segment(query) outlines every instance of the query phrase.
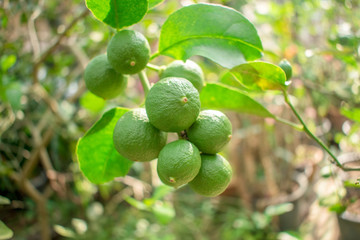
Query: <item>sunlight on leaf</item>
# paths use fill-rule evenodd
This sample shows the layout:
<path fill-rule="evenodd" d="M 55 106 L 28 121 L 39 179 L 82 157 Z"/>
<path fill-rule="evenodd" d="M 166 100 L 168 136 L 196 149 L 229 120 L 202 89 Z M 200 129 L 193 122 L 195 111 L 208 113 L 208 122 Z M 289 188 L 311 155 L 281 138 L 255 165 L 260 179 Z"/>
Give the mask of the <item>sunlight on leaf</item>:
<path fill-rule="evenodd" d="M 286 89 L 287 85 L 285 72 L 279 67 L 273 64 L 264 62 L 249 62 L 251 63 L 246 63 L 235 67 L 230 71 L 238 81 L 242 85 L 249 90 L 255 90 L 259 91 L 270 90 L 279 90 Z"/>
<path fill-rule="evenodd" d="M 162 55 L 166 55 L 176 59 L 185 60 L 195 55 L 203 56 L 210 59 L 226 68 L 231 68 L 240 64 L 260 58 L 263 50 L 261 41 L 253 24 L 240 13 L 233 9 L 219 5 L 211 4 L 204 4 L 195 4 L 184 7 L 171 14 L 162 26 L 159 43 L 159 52 L 153 56 Z"/>
<path fill-rule="evenodd" d="M 0 240 L 3 240 L 12 238 L 14 234 L 12 230 L 10 229 L 0 220 Z"/>
<path fill-rule="evenodd" d="M 269 112 L 266 108 L 259 103 L 242 92 L 234 88 L 227 86 L 223 84 L 215 83 L 208 83 L 202 90 L 200 94 L 201 104 L 202 108 L 237 111 L 235 112 L 250 114 L 259 116 L 263 117 L 267 117 L 274 118 L 274 115 Z"/>
<path fill-rule="evenodd" d="M 130 26 L 140 21 L 144 17 L 147 12 L 148 8 L 148 0 L 86 0 L 86 4 L 87 8 L 91 11 L 96 18 L 102 22 L 111 26 L 111 27 L 119 29 L 128 26 Z"/>

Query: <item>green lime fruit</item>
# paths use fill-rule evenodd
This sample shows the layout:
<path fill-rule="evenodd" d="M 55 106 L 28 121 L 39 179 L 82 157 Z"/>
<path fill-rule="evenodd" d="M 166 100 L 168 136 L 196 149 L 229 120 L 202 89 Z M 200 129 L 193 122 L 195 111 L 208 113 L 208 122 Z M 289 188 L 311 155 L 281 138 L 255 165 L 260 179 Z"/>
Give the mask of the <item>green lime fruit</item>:
<path fill-rule="evenodd" d="M 201 167 L 198 174 L 189 184 L 190 188 L 194 190 L 198 194 L 209 197 L 214 197 L 222 193 L 226 189 L 229 184 L 231 180 L 232 174 L 232 169 L 229 163 L 225 158 L 218 154 L 212 155 L 201 154 Z"/>
<path fill-rule="evenodd" d="M 145 101 L 145 108 L 150 121 L 156 128 L 166 132 L 180 132 L 190 127 L 195 121 L 200 111 L 200 103 L 199 94 L 196 88 L 188 81 L 186 79 L 173 77 L 169 77 L 163 79 L 155 84 L 150 90 Z"/>
<path fill-rule="evenodd" d="M 109 62 L 114 69 L 118 72 L 122 74 L 135 74 L 139 72 L 146 67 L 150 57 L 150 47 L 148 42 L 146 38 L 140 33 L 136 31 L 130 30 L 123 30 L 116 33 L 110 41 L 107 48 L 107 54 Z"/>
<path fill-rule="evenodd" d="M 125 113 L 118 121 L 114 129 L 113 135 L 113 139 L 114 145 L 117 151 L 124 157 L 130 160 L 143 162 L 152 160 L 158 157 L 160 150 L 166 145 L 167 135 L 166 133 L 162 132 L 151 125 L 147 116 L 145 109 L 141 108 L 136 108 Z"/>
<path fill-rule="evenodd" d="M 176 188 L 187 183 L 195 178 L 199 171 L 201 164 L 201 160 L 200 153 L 196 146 L 190 142 L 186 140 L 181 139 L 170 143 L 165 146 L 161 151 L 158 158 L 157 170 L 159 177 L 164 184 L 175 187 Z"/>
<path fill-rule="evenodd" d="M 285 59 L 284 59 L 280 61 L 279 66 L 281 68 L 282 68 L 286 75 L 286 79 L 289 80 L 290 80 L 290 79 L 292 76 L 292 67 L 290 63 Z"/>
<path fill-rule="evenodd" d="M 188 140 L 195 144 L 202 153 L 214 154 L 220 151 L 230 140 L 232 136 L 232 125 L 230 121 L 226 115 L 219 111 L 213 110 L 205 110 L 201 111 L 197 119 L 191 127 L 187 131 Z"/>
<path fill-rule="evenodd" d="M 198 91 L 200 92 L 202 88 L 204 85 L 204 74 L 202 70 L 198 64 L 190 60 L 188 60 L 184 62 L 180 60 L 176 60 L 178 61 L 174 61 L 168 65 L 162 73 L 161 72 L 160 78 L 173 77 L 177 77 L 184 78 L 191 82 Z"/>
<path fill-rule="evenodd" d="M 94 57 L 91 61 L 90 61 L 86 67 L 84 74 L 85 85 L 89 91 L 98 96 L 104 99 L 110 99 L 114 98 L 120 94 L 126 88 L 127 84 L 127 78 L 122 75 L 123 74 L 118 73 L 113 69 L 109 63 L 105 54 Z"/>

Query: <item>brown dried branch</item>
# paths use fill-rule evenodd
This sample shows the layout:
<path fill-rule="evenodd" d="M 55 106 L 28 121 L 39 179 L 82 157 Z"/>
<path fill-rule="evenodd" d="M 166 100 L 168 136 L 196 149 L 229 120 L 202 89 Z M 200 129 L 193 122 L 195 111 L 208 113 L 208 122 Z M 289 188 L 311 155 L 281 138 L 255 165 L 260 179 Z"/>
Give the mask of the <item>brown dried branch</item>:
<path fill-rule="evenodd" d="M 50 240 L 51 238 L 51 232 L 49 224 L 49 219 L 48 212 L 46 208 L 46 204 L 47 200 L 31 183 L 28 179 L 24 179 L 24 177 L 20 174 L 13 172 L 10 174 L 10 178 L 16 182 L 16 183 L 22 191 L 26 194 L 36 203 L 37 209 L 37 216 L 41 233 L 41 239 L 44 240 Z"/>
<path fill-rule="evenodd" d="M 49 128 L 45 133 L 42 138 L 42 140 L 40 144 L 33 149 L 35 150 L 32 151 L 30 159 L 25 162 L 23 169 L 23 179 L 25 180 L 30 174 L 37 164 L 39 159 L 39 155 L 43 147 L 47 146 L 52 138 L 54 132 L 53 128 Z"/>

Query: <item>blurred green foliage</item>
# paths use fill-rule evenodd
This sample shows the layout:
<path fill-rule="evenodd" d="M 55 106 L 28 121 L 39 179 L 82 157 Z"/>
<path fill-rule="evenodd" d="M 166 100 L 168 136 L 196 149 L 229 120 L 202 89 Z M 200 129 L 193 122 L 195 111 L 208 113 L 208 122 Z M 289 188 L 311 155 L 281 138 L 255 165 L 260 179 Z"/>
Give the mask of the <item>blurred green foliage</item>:
<path fill-rule="evenodd" d="M 13 0 L 0 2 L 0 93 L 0 194 L 11 200 L 11 204 L 0 206 L 0 224 L 3 229 L 3 223 L 15 232 L 14 239 L 38 239 L 36 224 L 36 207 L 34 201 L 20 191 L 9 176 L 13 172 L 19 172 L 36 148 L 34 127 L 40 127 L 41 133 L 53 128 L 54 133 L 46 149 L 55 170 L 61 174 L 63 185 L 56 185 L 49 188 L 49 180 L 41 167 L 36 167 L 30 178 L 37 190 L 50 194 L 46 206 L 50 215 L 50 224 L 55 239 L 70 238 L 83 239 L 275 239 L 279 236 L 274 215 L 258 210 L 251 211 L 243 207 L 239 196 L 224 196 L 218 199 L 203 198 L 192 194 L 187 187 L 173 193 L 162 186 L 149 187 L 151 166 L 134 164 L 129 175 L 139 181 L 119 179 L 104 185 L 95 185 L 88 182 L 80 172 L 75 154 L 75 147 L 78 139 L 108 109 L 119 106 L 134 107 L 143 103 L 142 87 L 135 77 L 130 78 L 127 94 L 107 102 L 84 90 L 82 75 L 84 66 L 91 58 L 106 51 L 106 47 L 114 31 L 89 15 L 77 22 L 55 51 L 47 57 L 40 66 L 37 76 L 44 92 L 39 91 L 33 84 L 33 69 L 35 60 L 53 43 L 68 24 L 85 9 L 84 1 L 28 1 Z M 263 59 L 276 63 L 286 57 L 294 68 L 290 93 L 298 99 L 297 106 L 304 112 L 308 123 L 338 152 L 360 151 L 360 125 L 359 121 L 360 87 L 360 14 L 360 3 L 355 0 L 332 0 L 252 1 L 221 0 L 208 2 L 225 4 L 240 11 L 254 23 L 264 44 L 265 52 Z M 190 1 L 168 0 L 151 10 L 140 23 L 132 27 L 148 37 L 154 53 L 161 26 L 169 14 Z M 208 60 L 200 57 L 196 59 L 205 71 L 207 81 L 216 83 L 224 73 L 219 66 Z M 246 118 L 236 132 L 251 139 L 257 137 L 258 126 Z M 285 149 L 275 143 L 273 153 L 283 160 L 291 159 L 286 153 L 296 149 Z M 275 110 L 281 100 L 270 93 L 263 102 Z M 256 182 L 266 178 L 263 169 L 256 170 Z M 160 57 L 153 63 L 162 65 L 172 61 L 167 57 Z M 267 127 L 272 143 L 276 131 L 270 123 Z M 156 73 L 148 71 L 150 82 L 158 81 Z M 280 233 L 290 235 L 296 239 L 301 237 L 296 233 Z M 287 136 L 286 141 L 291 142 L 293 137 Z M 224 76 L 223 81 L 231 81 Z M 136 191 L 143 192 L 134 196 Z M 284 170 L 281 165 L 277 170 Z"/>

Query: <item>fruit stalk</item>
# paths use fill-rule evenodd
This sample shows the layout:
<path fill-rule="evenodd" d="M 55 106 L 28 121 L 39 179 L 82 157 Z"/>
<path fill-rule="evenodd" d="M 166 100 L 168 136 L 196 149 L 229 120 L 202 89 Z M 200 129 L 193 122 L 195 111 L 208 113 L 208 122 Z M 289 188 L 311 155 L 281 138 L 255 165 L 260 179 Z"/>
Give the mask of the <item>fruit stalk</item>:
<path fill-rule="evenodd" d="M 146 67 L 152 70 L 159 72 L 161 71 L 161 67 L 150 63 L 148 63 Z"/>
<path fill-rule="evenodd" d="M 150 87 L 150 83 L 149 82 L 146 74 L 144 70 L 140 72 L 139 71 L 138 75 L 140 79 L 145 95 L 146 96 L 149 91 Z"/>
<path fill-rule="evenodd" d="M 283 92 L 283 93 L 285 101 L 291 109 L 295 115 L 302 125 L 303 127 L 303 129 L 308 136 L 317 142 L 320 146 L 322 148 L 331 156 L 334 161 L 330 161 L 333 163 L 335 162 L 335 164 L 343 170 L 346 171 L 360 171 L 360 168 L 347 168 L 343 166 L 337 158 L 323 142 L 310 131 L 305 123 L 291 102 L 287 93 L 284 89 Z"/>

